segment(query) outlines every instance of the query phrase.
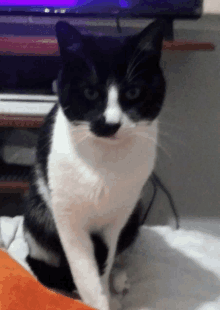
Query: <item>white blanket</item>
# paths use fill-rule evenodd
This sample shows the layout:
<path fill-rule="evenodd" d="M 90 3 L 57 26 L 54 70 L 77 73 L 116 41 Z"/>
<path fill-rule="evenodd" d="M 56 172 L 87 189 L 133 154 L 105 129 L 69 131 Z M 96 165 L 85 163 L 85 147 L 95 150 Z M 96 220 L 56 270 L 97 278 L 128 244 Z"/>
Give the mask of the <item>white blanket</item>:
<path fill-rule="evenodd" d="M 124 310 L 214 310 L 220 309 L 220 239 L 213 235 L 199 232 L 198 231 L 174 230 L 167 226 L 148 227 L 144 225 L 136 242 L 130 249 L 123 253 L 122 257 L 124 264 L 123 269 L 127 271 L 131 286 L 129 292 L 124 296 L 118 296 L 122 304 Z M 28 248 L 23 237 L 22 223 L 24 217 L 20 216 L 12 219 L 5 217 L 0 218 L 0 246 L 6 248 L 11 255 L 24 265 L 28 269 L 24 261 L 28 252 Z"/>
<path fill-rule="evenodd" d="M 125 261 L 125 267 L 130 278 L 131 286 L 129 293 L 123 299 L 123 305 L 125 310 L 154 310 L 215 310 L 220 309 L 220 241 L 217 237 L 196 231 L 177 230 L 173 230 L 169 227 L 160 227 L 158 226 L 153 228 L 143 227 L 139 238 L 133 247 L 124 255 Z"/>

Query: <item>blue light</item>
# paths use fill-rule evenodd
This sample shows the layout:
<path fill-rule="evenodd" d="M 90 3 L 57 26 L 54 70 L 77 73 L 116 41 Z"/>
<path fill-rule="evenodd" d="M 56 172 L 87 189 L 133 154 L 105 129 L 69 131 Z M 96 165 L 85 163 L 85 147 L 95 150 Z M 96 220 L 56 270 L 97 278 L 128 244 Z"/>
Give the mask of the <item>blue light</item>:
<path fill-rule="evenodd" d="M 120 6 L 124 8 L 130 7 L 129 6 L 129 5 L 128 1 L 124 0 L 120 0 L 119 3 Z"/>

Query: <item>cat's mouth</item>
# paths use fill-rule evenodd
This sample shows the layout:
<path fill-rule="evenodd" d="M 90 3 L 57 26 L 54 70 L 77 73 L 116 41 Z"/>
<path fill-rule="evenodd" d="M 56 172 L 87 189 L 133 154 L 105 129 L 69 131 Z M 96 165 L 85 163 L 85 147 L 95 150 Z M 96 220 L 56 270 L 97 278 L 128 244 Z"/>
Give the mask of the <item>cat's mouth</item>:
<path fill-rule="evenodd" d="M 126 141 L 130 140 L 131 139 L 131 135 L 130 135 L 126 133 L 120 132 L 120 133 L 118 132 L 113 135 L 111 135 L 107 137 L 97 137 L 97 141 L 99 141 L 103 143 L 110 144 L 114 144 L 112 145 L 118 144 L 122 144 Z"/>
<path fill-rule="evenodd" d="M 115 134 L 105 139 L 109 139 L 111 141 L 120 140 L 120 139 L 117 134 Z"/>
<path fill-rule="evenodd" d="M 119 143 L 123 141 L 122 137 L 120 137 L 116 134 L 108 137 L 97 137 L 97 140 L 104 143 L 115 144 Z"/>

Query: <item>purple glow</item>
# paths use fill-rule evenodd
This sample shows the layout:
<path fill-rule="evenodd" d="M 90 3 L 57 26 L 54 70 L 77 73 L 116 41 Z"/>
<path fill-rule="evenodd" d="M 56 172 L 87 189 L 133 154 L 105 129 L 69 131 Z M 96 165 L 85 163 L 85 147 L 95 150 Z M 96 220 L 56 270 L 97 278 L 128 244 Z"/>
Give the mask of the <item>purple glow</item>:
<path fill-rule="evenodd" d="M 78 2 L 78 0 L 5 0 L 1 1 L 1 6 L 36 6 L 38 5 L 46 7 L 46 6 L 57 7 L 55 6 L 62 7 L 68 7 L 75 6 Z M 81 3 L 79 4 L 84 4 L 81 2 L 87 2 L 85 1 L 80 1 Z"/>
<path fill-rule="evenodd" d="M 5 7 L 11 7 L 11 12 L 18 10 L 22 10 L 22 8 L 18 9 L 13 7 L 18 7 L 23 6 L 27 8 L 23 9 L 24 13 L 31 12 L 39 12 L 44 13 L 44 9 L 48 7 L 54 8 L 54 14 L 57 8 L 66 8 L 70 13 L 75 12 L 80 14 L 89 13 L 97 13 L 95 14 L 109 13 L 118 14 L 119 10 L 125 11 L 129 10 L 122 10 L 130 8 L 130 12 L 134 12 L 138 14 L 149 14 L 153 16 L 156 14 L 175 14 L 179 16 L 186 14 L 188 16 L 192 15 L 199 16 L 202 11 L 202 2 L 205 0 L 165 0 L 161 1 L 157 0 L 87 0 L 0 0 L 0 12 L 4 12 Z M 64 14 L 66 12 L 60 12 Z"/>
<path fill-rule="evenodd" d="M 129 5 L 128 1 L 124 0 L 120 0 L 119 3 L 121 7 L 125 8 L 129 7 Z"/>

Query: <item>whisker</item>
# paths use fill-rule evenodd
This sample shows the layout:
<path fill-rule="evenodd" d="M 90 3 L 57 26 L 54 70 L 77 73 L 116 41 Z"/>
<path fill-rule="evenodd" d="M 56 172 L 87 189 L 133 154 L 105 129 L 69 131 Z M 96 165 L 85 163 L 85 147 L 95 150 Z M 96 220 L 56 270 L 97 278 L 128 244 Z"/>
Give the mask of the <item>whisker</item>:
<path fill-rule="evenodd" d="M 68 105 L 67 107 L 62 107 L 62 110 L 65 111 L 69 109 Z"/>
<path fill-rule="evenodd" d="M 167 151 L 164 146 L 163 146 L 159 143 L 157 141 L 156 145 L 157 145 L 159 149 L 161 149 L 164 153 L 165 154 L 169 157 L 170 160 L 171 158 L 171 154 L 167 152 Z"/>
<path fill-rule="evenodd" d="M 146 128 L 149 124 L 149 122 L 147 121 L 140 121 L 142 122 L 138 122 L 137 127 L 138 128 L 143 128 L 141 127 Z"/>
<path fill-rule="evenodd" d="M 133 79 L 140 74 L 145 71 L 146 71 L 145 67 L 143 70 L 139 70 L 139 72 L 133 76 L 132 75 L 135 70 L 137 67 L 141 62 L 140 60 L 133 68 L 132 71 L 131 69 L 127 77 L 127 78 L 129 82 L 133 80 L 131 79 Z"/>
<path fill-rule="evenodd" d="M 160 135 L 162 136 L 169 139 L 170 142 L 174 143 L 178 143 L 185 147 L 187 147 L 186 143 L 181 140 L 177 139 L 176 139 L 171 135 L 165 132 L 159 132 L 159 137 Z"/>
<path fill-rule="evenodd" d="M 89 130 L 89 128 L 73 128 L 72 130 L 71 128 L 71 133 L 75 133 L 88 132 Z"/>
<path fill-rule="evenodd" d="M 76 141 L 76 142 L 77 145 L 81 144 L 84 140 L 90 136 L 90 134 L 88 131 L 81 139 Z"/>
<path fill-rule="evenodd" d="M 171 160 L 171 156 L 163 146 L 157 141 L 152 137 L 147 134 L 148 133 L 142 132 L 137 132 L 137 135 L 141 136 L 154 142 L 155 145 L 162 150 L 163 150 L 163 151 Z"/>
<path fill-rule="evenodd" d="M 88 127 L 88 122 L 86 121 L 75 121 L 77 120 L 73 121 L 73 124 L 76 126 L 87 125 Z"/>
<path fill-rule="evenodd" d="M 139 51 L 136 56 L 137 57 L 134 57 L 132 61 L 127 70 L 127 75 L 128 75 L 127 77 L 129 81 L 132 74 L 139 64 L 146 58 L 147 58 L 147 55 L 143 55 L 141 59 L 134 65 L 135 62 L 137 58 L 140 54 L 143 51 Z M 140 73 L 139 71 L 138 75 Z"/>
<path fill-rule="evenodd" d="M 128 77 L 128 82 L 130 82 L 137 77 L 137 76 L 146 71 L 146 69 L 140 70 L 139 71 L 139 72 L 132 76 L 132 74 L 141 61 L 133 68 L 133 69 Z"/>
<path fill-rule="evenodd" d="M 47 144 L 46 142 L 43 146 L 43 147 L 40 148 L 41 151 L 43 151 L 46 147 L 51 145 L 51 138 L 50 141 L 49 140 Z"/>
<path fill-rule="evenodd" d="M 75 133 L 88 132 L 89 130 L 89 126 L 85 121 L 83 125 L 83 123 L 78 125 L 74 126 L 71 127 L 71 133 Z"/>
<path fill-rule="evenodd" d="M 173 107 L 170 107 L 165 104 L 164 105 L 164 106 L 161 112 L 161 115 L 164 114 L 163 118 L 167 118 L 167 116 L 171 116 L 176 118 L 177 120 L 179 116 L 179 112 L 175 111 Z"/>
<path fill-rule="evenodd" d="M 182 131 L 183 131 L 185 130 L 181 127 L 173 123 L 163 122 L 165 121 L 158 120 L 159 125 L 163 126 L 166 127 L 164 126 L 169 126 L 179 130 Z"/>
<path fill-rule="evenodd" d="M 142 51 L 141 50 L 137 50 L 133 55 L 133 56 L 128 66 L 127 70 L 127 74 L 129 74 L 129 72 L 138 56 L 140 55 Z"/>
<path fill-rule="evenodd" d="M 137 125 L 133 127 L 127 126 L 129 127 L 123 127 L 123 132 L 131 134 L 136 133 L 136 132 L 141 130 L 145 130 L 147 126 L 147 124 L 143 124 L 145 123 L 141 124 L 137 124 Z"/>

